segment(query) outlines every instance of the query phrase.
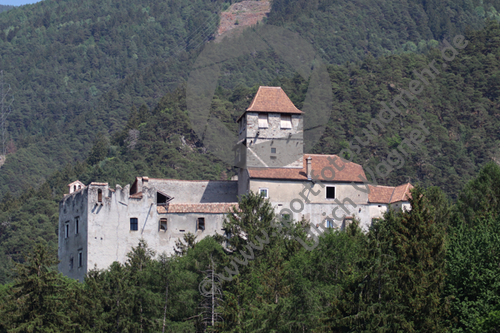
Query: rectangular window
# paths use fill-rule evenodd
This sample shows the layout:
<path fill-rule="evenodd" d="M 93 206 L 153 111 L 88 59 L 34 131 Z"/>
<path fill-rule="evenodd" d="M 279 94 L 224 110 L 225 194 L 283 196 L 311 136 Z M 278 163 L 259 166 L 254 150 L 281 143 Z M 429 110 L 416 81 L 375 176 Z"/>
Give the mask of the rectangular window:
<path fill-rule="evenodd" d="M 68 220 L 65 224 L 64 228 L 65 232 L 64 230 L 65 234 L 65 238 L 68 238 L 69 236 L 69 222 Z"/>
<path fill-rule="evenodd" d="M 167 219 L 165 218 L 161 218 L 159 222 L 159 230 L 162 231 L 167 231 Z"/>
<path fill-rule="evenodd" d="M 101 203 L 102 201 L 102 190 L 100 189 L 98 189 L 98 202 Z"/>
<path fill-rule="evenodd" d="M 76 218 L 75 219 L 75 234 L 79 234 L 79 217 L 78 217 Z"/>
<path fill-rule="evenodd" d="M 331 186 L 327 186 L 326 189 L 326 198 L 329 199 L 335 199 L 335 187 Z"/>
<path fill-rule="evenodd" d="M 137 231 L 138 229 L 138 218 L 130 218 L 130 230 L 133 231 Z"/>
<path fill-rule="evenodd" d="M 78 255 L 78 267 L 82 267 L 83 265 L 83 254 L 82 250 L 79 250 Z"/>
<path fill-rule="evenodd" d="M 268 189 L 266 188 L 260 188 L 259 190 L 259 194 L 265 198 L 268 198 Z"/>
<path fill-rule="evenodd" d="M 73 268 L 73 258 L 71 257 L 69 261 L 69 269 L 72 270 Z"/>
<path fill-rule="evenodd" d="M 205 229 L 205 218 L 201 217 L 197 219 L 197 230 L 201 230 L 204 231 Z"/>
<path fill-rule="evenodd" d="M 290 129 L 292 128 L 291 115 L 286 115 L 282 114 L 281 117 L 281 128 L 284 129 Z"/>
<path fill-rule="evenodd" d="M 271 148 L 271 152 L 272 154 L 276 154 L 276 148 Z"/>
<path fill-rule="evenodd" d="M 258 115 L 258 127 L 261 128 L 268 128 L 268 115 L 267 113 L 263 113 Z"/>
<path fill-rule="evenodd" d="M 327 223 L 326 227 L 329 228 L 336 228 L 336 226 L 333 220 L 330 219 L 326 221 L 326 225 Z"/>

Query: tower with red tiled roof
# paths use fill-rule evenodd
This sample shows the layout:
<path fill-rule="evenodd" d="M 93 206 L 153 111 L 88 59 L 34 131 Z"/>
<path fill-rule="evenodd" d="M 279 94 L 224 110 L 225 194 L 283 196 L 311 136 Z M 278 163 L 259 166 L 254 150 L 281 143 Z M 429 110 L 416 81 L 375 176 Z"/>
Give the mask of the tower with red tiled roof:
<path fill-rule="evenodd" d="M 239 139 L 235 151 L 235 165 L 243 169 L 251 167 L 264 168 L 270 167 L 291 168 L 302 168 L 303 162 L 303 112 L 297 109 L 281 87 L 274 87 L 260 86 L 247 111 L 238 119 L 239 129 Z"/>

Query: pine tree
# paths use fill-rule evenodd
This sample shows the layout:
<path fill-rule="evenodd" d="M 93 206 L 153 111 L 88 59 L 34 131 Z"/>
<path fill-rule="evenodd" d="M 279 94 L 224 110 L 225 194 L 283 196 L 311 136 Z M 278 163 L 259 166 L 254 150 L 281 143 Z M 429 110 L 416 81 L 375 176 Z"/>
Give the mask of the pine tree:
<path fill-rule="evenodd" d="M 448 220 L 447 200 L 439 190 L 432 188 L 425 191 L 417 187 L 412 191 L 411 210 L 400 214 L 390 211 L 381 222 L 376 223 L 369 234 L 369 252 L 366 264 L 366 276 L 361 282 L 362 289 L 358 291 L 358 301 L 361 311 L 350 318 L 352 322 L 360 331 L 373 332 L 393 332 L 397 331 L 414 332 L 444 332 L 446 328 L 443 318 L 446 313 L 446 303 L 442 297 L 445 275 L 445 232 Z"/>
<path fill-rule="evenodd" d="M 79 332 L 79 324 L 73 320 L 74 314 L 72 305 L 75 300 L 69 300 L 66 293 L 70 282 L 50 267 L 56 265 L 57 261 L 46 246 L 38 245 L 30 255 L 26 256 L 24 264 L 16 264 L 16 277 L 15 282 L 10 291 L 2 317 L 8 320 L 6 326 L 9 332 Z"/>

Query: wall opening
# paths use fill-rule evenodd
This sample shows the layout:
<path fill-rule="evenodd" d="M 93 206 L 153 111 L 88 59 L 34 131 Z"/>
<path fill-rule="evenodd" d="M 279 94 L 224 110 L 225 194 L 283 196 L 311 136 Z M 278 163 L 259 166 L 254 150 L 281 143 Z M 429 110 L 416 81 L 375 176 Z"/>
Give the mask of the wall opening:
<path fill-rule="evenodd" d="M 157 206 L 165 206 L 172 198 L 169 196 L 161 192 L 157 192 Z"/>
<path fill-rule="evenodd" d="M 138 229 L 138 218 L 130 218 L 130 230 L 133 231 L 137 231 Z"/>
<path fill-rule="evenodd" d="M 204 231 L 205 229 L 205 218 L 203 217 L 201 217 L 197 219 L 197 230 L 201 230 Z"/>
<path fill-rule="evenodd" d="M 100 189 L 98 189 L 98 202 L 102 202 L 102 190 Z"/>
<path fill-rule="evenodd" d="M 67 239 L 69 236 L 69 222 L 68 220 L 65 224 L 64 230 L 65 234 L 65 237 L 63 237 Z"/>
<path fill-rule="evenodd" d="M 75 234 L 79 234 L 79 217 L 78 217 L 76 218 L 75 219 Z"/>
<path fill-rule="evenodd" d="M 73 268 L 73 261 L 74 261 L 72 257 L 71 257 L 69 261 L 69 269 L 72 270 Z"/>
<path fill-rule="evenodd" d="M 259 190 L 259 194 L 265 198 L 268 198 L 268 189 L 266 188 L 260 188 Z"/>
<path fill-rule="evenodd" d="M 78 267 L 82 267 L 83 265 L 83 254 L 81 250 L 78 253 Z"/>
<path fill-rule="evenodd" d="M 331 186 L 327 186 L 326 189 L 326 198 L 329 199 L 335 199 L 335 187 Z"/>
<path fill-rule="evenodd" d="M 167 218 L 161 218 L 159 222 L 159 230 L 162 231 L 167 231 Z"/>

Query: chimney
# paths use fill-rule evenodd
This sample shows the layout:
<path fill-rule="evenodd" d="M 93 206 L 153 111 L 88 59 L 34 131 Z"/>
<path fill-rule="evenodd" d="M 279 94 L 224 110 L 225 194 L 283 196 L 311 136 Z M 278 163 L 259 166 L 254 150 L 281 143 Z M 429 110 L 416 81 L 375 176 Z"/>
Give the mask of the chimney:
<path fill-rule="evenodd" d="M 307 157 L 306 162 L 306 166 L 307 180 L 312 180 L 312 179 L 311 175 L 312 169 L 311 163 L 312 159 L 311 157 Z"/>

